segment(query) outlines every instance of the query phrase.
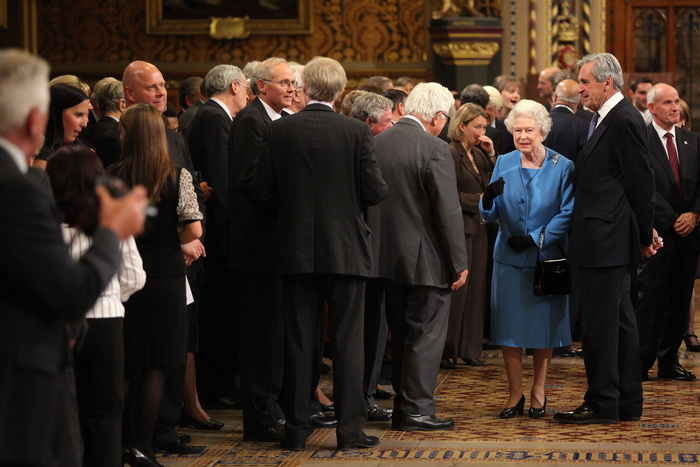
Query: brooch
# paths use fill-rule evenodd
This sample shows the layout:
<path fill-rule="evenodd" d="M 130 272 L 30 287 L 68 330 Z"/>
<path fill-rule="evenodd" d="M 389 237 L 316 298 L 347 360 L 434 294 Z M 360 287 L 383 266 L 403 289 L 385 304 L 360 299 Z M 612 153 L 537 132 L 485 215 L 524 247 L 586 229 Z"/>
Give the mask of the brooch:
<path fill-rule="evenodd" d="M 553 166 L 556 166 L 559 160 L 560 155 L 558 154 L 554 154 L 552 158 Z"/>

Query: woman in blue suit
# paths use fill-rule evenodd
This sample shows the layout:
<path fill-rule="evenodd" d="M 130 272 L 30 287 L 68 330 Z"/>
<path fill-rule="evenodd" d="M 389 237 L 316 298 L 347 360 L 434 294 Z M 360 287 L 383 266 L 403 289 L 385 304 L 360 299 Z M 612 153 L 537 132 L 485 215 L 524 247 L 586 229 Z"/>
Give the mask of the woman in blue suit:
<path fill-rule="evenodd" d="M 544 416 L 546 408 L 545 383 L 553 348 L 571 344 L 568 310 L 568 298 L 564 296 L 535 296 L 533 292 L 534 273 L 541 230 L 545 227 L 545 236 L 542 254 L 543 260 L 564 257 L 566 236 L 570 226 L 574 200 L 571 176 L 574 166 L 571 161 L 542 145 L 552 125 L 549 115 L 541 104 L 528 100 L 523 100 L 514 106 L 505 123 L 508 129 L 513 135 L 516 150 L 498 158 L 492 177 L 493 182 L 485 191 L 480 204 L 480 210 L 486 222 L 501 221 L 494 251 L 494 267 L 492 281 L 492 342 L 501 345 L 509 383 L 509 396 L 507 408 L 500 413 L 500 418 L 511 418 L 523 414 L 525 401 L 522 380 L 522 360 L 523 348 L 533 348 L 534 379 L 530 395 L 531 404 L 528 415 L 534 418 Z"/>

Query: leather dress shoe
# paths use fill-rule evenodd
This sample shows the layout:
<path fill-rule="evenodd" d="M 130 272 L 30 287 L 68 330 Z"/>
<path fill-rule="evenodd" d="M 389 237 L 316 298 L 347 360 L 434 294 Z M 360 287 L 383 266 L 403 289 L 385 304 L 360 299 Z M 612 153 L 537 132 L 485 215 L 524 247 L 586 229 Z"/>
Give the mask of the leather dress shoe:
<path fill-rule="evenodd" d="M 167 452 L 171 454 L 200 454 L 206 451 L 206 446 L 196 446 L 181 442 L 179 440 L 167 445 L 160 446 L 159 450 L 160 449 Z"/>
<path fill-rule="evenodd" d="M 696 379 L 696 375 L 687 370 L 679 364 L 676 364 L 669 368 L 660 368 L 657 375 L 660 378 L 665 379 L 669 379 L 679 381 L 691 381 Z"/>
<path fill-rule="evenodd" d="M 210 430 L 214 431 L 219 430 L 223 428 L 224 424 L 220 422 L 214 420 L 210 418 L 206 420 L 202 421 L 198 420 L 191 416 L 183 410 L 181 416 L 179 424 L 180 427 L 187 428 L 191 427 L 195 429 L 204 430 Z"/>
<path fill-rule="evenodd" d="M 394 395 L 394 393 L 392 393 L 383 389 L 379 388 L 379 390 L 378 388 L 373 396 L 375 399 L 386 400 L 391 399 Z"/>
<path fill-rule="evenodd" d="M 456 369 L 457 367 L 457 365 L 453 363 L 448 359 L 442 359 L 440 363 L 440 368 L 443 369 Z"/>
<path fill-rule="evenodd" d="M 179 441 L 182 443 L 187 443 L 191 442 L 192 439 L 191 436 L 185 433 L 178 433 L 177 436 L 178 441 Z"/>
<path fill-rule="evenodd" d="M 355 443 L 339 443 L 337 450 L 340 451 L 344 451 L 357 449 L 374 447 L 379 445 L 379 438 L 374 436 L 370 436 L 363 433 L 362 434 Z"/>
<path fill-rule="evenodd" d="M 368 421 L 390 421 L 393 411 L 391 408 L 388 408 L 375 404 L 368 408 L 367 414 L 368 416 Z"/>
<path fill-rule="evenodd" d="M 283 438 L 280 442 L 280 447 L 285 450 L 294 451 L 304 451 L 306 448 L 305 443 L 297 443 L 284 439 Z"/>
<path fill-rule="evenodd" d="M 604 417 L 594 412 L 585 405 L 580 406 L 572 411 L 556 413 L 553 418 L 556 422 L 571 424 L 614 424 L 618 420 Z"/>
<path fill-rule="evenodd" d="M 454 421 L 449 418 L 440 418 L 430 415 L 411 414 L 395 410 L 392 417 L 392 429 L 402 431 L 425 431 L 450 430 L 454 428 Z"/>
<path fill-rule="evenodd" d="M 479 359 L 466 358 L 462 360 L 465 362 L 465 365 L 479 367 L 483 366 L 487 366 L 490 365 L 486 361 Z"/>
<path fill-rule="evenodd" d="M 272 426 L 264 427 L 254 431 L 244 431 L 244 435 L 243 437 L 244 441 L 265 442 L 278 442 L 284 438 L 285 432 L 284 425 L 279 423 Z"/>
<path fill-rule="evenodd" d="M 320 404 L 323 412 L 334 412 L 335 410 L 334 404 L 332 402 L 331 405 Z"/>
<path fill-rule="evenodd" d="M 322 412 L 318 412 L 310 416 L 309 421 L 312 427 L 317 428 L 335 428 L 338 426 L 338 422 L 334 414 L 326 414 Z"/>
<path fill-rule="evenodd" d="M 128 451 L 124 453 L 125 461 L 132 467 L 165 467 L 157 461 L 154 456 L 150 458 L 135 448 L 133 448 Z"/>

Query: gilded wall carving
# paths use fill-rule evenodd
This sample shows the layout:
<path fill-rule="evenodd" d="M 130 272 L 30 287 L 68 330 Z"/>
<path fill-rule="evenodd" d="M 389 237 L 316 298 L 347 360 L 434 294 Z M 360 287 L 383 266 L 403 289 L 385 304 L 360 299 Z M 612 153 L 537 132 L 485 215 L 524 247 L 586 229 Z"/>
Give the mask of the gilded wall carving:
<path fill-rule="evenodd" d="M 225 62 L 238 64 L 275 55 L 302 62 L 307 61 L 317 55 L 330 56 L 346 64 L 353 63 L 375 62 L 371 75 L 382 69 L 400 69 L 402 63 L 408 68 L 424 61 L 427 41 L 425 1 L 408 0 L 313 0 L 314 33 L 310 35 L 256 35 L 243 40 L 215 40 L 203 35 L 147 35 L 145 25 L 145 2 L 130 0 L 73 0 L 69 9 L 62 0 L 42 0 L 38 5 L 38 53 L 50 61 L 55 70 L 65 73 L 73 69 L 76 73 L 86 77 L 98 77 L 107 71 L 114 73 L 132 60 L 141 59 L 158 63 L 171 74 L 204 73 L 214 64 Z"/>

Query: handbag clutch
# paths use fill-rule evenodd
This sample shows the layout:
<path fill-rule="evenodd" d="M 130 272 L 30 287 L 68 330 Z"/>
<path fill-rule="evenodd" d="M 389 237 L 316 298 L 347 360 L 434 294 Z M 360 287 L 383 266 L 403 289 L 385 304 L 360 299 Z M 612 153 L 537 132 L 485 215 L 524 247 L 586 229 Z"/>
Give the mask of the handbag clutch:
<path fill-rule="evenodd" d="M 571 293 L 571 275 L 570 266 L 566 258 L 547 260 L 541 260 L 541 254 L 544 241 L 545 231 L 545 227 L 543 227 L 540 235 L 537 260 L 534 276 L 534 296 L 546 296 L 567 295 Z"/>

